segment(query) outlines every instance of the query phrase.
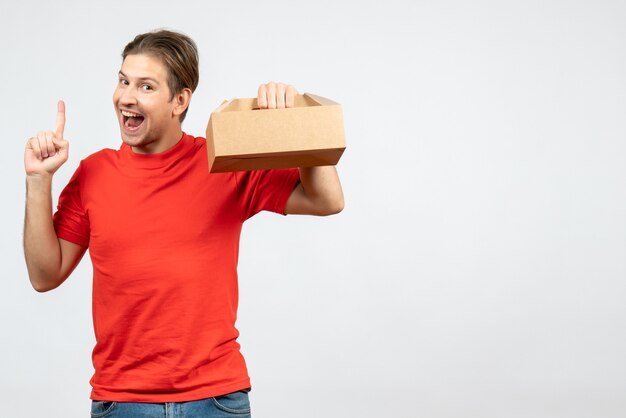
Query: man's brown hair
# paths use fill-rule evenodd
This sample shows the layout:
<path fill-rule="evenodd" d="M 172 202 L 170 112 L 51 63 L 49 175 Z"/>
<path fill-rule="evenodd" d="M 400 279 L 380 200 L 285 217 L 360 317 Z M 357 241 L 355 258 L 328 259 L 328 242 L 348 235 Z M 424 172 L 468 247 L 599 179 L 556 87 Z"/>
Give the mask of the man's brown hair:
<path fill-rule="evenodd" d="M 157 30 L 137 35 L 123 50 L 122 56 L 123 60 L 129 55 L 145 54 L 160 59 L 168 69 L 168 85 L 170 92 L 170 100 L 185 87 L 195 91 L 199 81 L 199 58 L 196 44 L 193 40 L 184 34 L 168 30 Z M 180 121 L 184 121 L 188 108 L 180 115 Z"/>

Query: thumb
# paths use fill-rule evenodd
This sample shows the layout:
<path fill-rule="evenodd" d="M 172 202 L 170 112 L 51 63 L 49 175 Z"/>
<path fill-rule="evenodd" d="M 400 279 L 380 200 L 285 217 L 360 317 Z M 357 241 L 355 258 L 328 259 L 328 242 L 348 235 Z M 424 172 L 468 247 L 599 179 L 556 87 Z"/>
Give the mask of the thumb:
<path fill-rule="evenodd" d="M 52 138 L 52 141 L 57 151 L 67 150 L 69 147 L 69 142 L 62 138 L 58 138 L 55 134 Z"/>

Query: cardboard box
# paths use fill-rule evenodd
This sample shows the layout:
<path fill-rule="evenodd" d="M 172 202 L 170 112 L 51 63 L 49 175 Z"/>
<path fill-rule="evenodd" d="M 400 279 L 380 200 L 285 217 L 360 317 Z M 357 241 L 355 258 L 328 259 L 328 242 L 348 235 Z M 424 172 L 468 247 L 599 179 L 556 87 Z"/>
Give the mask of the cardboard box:
<path fill-rule="evenodd" d="M 336 165 L 345 149 L 345 139 L 341 106 L 337 103 L 325 98 L 306 93 L 295 97 L 294 107 L 282 109 L 258 109 L 256 99 L 236 99 L 226 101 L 211 114 L 206 133 L 209 167 L 210 172 L 241 171 L 259 169 Z"/>

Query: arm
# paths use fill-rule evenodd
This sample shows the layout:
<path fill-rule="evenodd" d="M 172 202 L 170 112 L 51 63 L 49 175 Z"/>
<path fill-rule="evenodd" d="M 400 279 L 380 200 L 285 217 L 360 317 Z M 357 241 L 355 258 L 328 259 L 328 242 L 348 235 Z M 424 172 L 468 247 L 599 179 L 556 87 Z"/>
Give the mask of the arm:
<path fill-rule="evenodd" d="M 291 194 L 286 204 L 285 210 L 285 214 L 297 214 L 320 215 L 322 216 L 336 214 L 342 211 L 344 207 L 344 200 L 341 185 L 335 167 L 329 166 L 322 167 L 300 168 L 300 183 Z"/>
<path fill-rule="evenodd" d="M 52 215 L 51 191 L 53 174 L 68 158 L 68 143 L 63 138 L 63 133 L 65 118 L 65 110 L 63 102 L 58 102 L 57 131 L 40 132 L 36 137 L 31 138 L 27 141 L 25 153 L 26 185 L 27 189 L 25 222 L 24 227 L 24 251 L 29 277 L 33 288 L 41 293 L 56 288 L 66 279 L 85 253 L 86 248 L 58 238 L 54 229 Z"/>
<path fill-rule="evenodd" d="M 329 166 L 320 167 L 300 168 L 300 183 L 291 194 L 284 209 L 286 214 L 331 215 L 341 212 L 344 207 L 344 199 L 341 185 L 335 167 Z M 257 101 L 259 108 L 270 108 L 268 109 L 294 107 L 294 99 L 297 92 L 293 86 L 271 82 L 260 86 L 258 90 Z"/>

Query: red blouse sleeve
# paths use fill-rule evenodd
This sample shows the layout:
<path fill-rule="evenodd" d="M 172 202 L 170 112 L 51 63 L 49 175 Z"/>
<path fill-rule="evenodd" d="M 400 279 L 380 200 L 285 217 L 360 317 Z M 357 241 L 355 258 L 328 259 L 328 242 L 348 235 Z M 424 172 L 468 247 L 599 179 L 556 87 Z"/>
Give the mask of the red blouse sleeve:
<path fill-rule="evenodd" d="M 295 168 L 289 169 L 260 170 L 241 172 L 236 173 L 237 184 L 240 201 L 246 220 L 262 210 L 270 211 L 284 215 L 285 206 L 289 197 L 299 181 L 299 170 Z"/>
<path fill-rule="evenodd" d="M 88 247 L 90 234 L 90 224 L 81 197 L 81 165 L 79 165 L 69 182 L 63 190 L 59 198 L 56 212 L 53 217 L 54 227 L 58 237 L 82 246 Z"/>

